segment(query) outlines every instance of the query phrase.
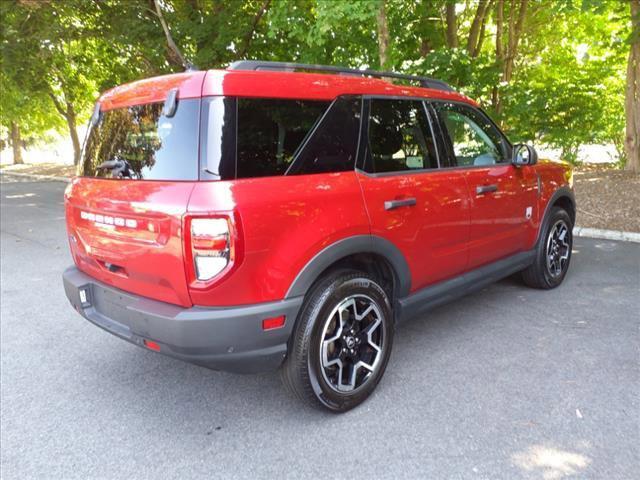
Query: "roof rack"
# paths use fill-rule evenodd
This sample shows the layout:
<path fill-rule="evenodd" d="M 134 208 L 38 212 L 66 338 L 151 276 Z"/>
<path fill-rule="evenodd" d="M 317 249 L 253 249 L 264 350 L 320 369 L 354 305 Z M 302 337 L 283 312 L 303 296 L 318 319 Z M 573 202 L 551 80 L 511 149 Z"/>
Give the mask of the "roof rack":
<path fill-rule="evenodd" d="M 391 72 L 382 72 L 368 69 L 364 70 L 333 66 L 310 64 L 265 61 L 245 60 L 233 62 L 228 68 L 228 70 L 256 71 L 263 70 L 293 72 L 297 70 L 305 70 L 334 73 L 346 75 L 365 76 L 380 78 L 393 78 L 418 82 L 422 87 L 427 88 L 449 91 L 454 91 L 448 84 L 442 81 L 426 77 L 402 74 Z"/>

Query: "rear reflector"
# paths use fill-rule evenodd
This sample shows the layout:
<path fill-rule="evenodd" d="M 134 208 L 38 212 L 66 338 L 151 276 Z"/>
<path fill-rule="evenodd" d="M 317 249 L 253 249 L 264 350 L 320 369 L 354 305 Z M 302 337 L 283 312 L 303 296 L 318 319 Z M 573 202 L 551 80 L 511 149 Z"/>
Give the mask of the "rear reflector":
<path fill-rule="evenodd" d="M 143 342 L 146 347 L 151 350 L 156 351 L 160 351 L 160 345 L 154 341 L 148 340 L 145 339 Z"/>
<path fill-rule="evenodd" d="M 280 328 L 284 326 L 286 317 L 284 315 L 282 316 L 265 319 L 262 322 L 262 326 L 263 330 L 270 330 Z"/>

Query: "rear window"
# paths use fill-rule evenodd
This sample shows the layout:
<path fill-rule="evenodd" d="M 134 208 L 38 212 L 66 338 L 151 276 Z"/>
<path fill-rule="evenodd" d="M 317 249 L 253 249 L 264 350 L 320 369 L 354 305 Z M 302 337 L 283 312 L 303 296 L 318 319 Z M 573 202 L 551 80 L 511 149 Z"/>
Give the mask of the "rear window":
<path fill-rule="evenodd" d="M 95 177 L 112 178 L 158 180 L 198 180 L 198 140 L 200 99 L 187 99 L 178 101 L 176 112 L 172 117 L 167 117 L 162 114 L 163 106 L 162 102 L 117 109 L 102 112 L 98 124 L 90 129 L 83 152 L 80 175 Z"/>

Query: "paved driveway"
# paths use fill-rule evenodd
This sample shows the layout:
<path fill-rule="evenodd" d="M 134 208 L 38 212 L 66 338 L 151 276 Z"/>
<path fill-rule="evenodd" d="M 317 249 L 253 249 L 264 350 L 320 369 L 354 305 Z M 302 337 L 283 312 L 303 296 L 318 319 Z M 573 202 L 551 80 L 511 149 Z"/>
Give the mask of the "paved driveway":
<path fill-rule="evenodd" d="M 594 478 L 609 480 L 640 478 L 640 377 L 639 354 L 640 294 L 640 245 L 577 238 L 571 271 L 562 287 L 549 292 L 528 289 L 511 278 L 406 324 L 398 331 L 389 368 L 375 395 L 360 408 L 340 416 L 305 409 L 282 390 L 277 375 L 240 376 L 201 369 L 132 346 L 87 323 L 67 305 L 59 275 L 71 263 L 65 236 L 62 202 L 63 183 L 22 181 L 1 184 L 1 462 L 3 479 L 48 478 L 320 478 L 531 479 Z"/>

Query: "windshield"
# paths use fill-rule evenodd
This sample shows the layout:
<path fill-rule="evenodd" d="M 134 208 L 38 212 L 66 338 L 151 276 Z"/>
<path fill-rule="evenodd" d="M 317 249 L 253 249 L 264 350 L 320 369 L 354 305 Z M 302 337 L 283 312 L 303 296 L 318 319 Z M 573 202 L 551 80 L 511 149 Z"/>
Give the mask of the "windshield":
<path fill-rule="evenodd" d="M 172 117 L 167 117 L 162 114 L 163 106 L 162 102 L 117 109 L 102 112 L 98 123 L 90 128 L 83 152 L 80 175 L 86 176 L 109 178 L 159 180 L 198 180 L 198 140 L 200 99 L 187 99 L 178 101 L 177 109 Z"/>

